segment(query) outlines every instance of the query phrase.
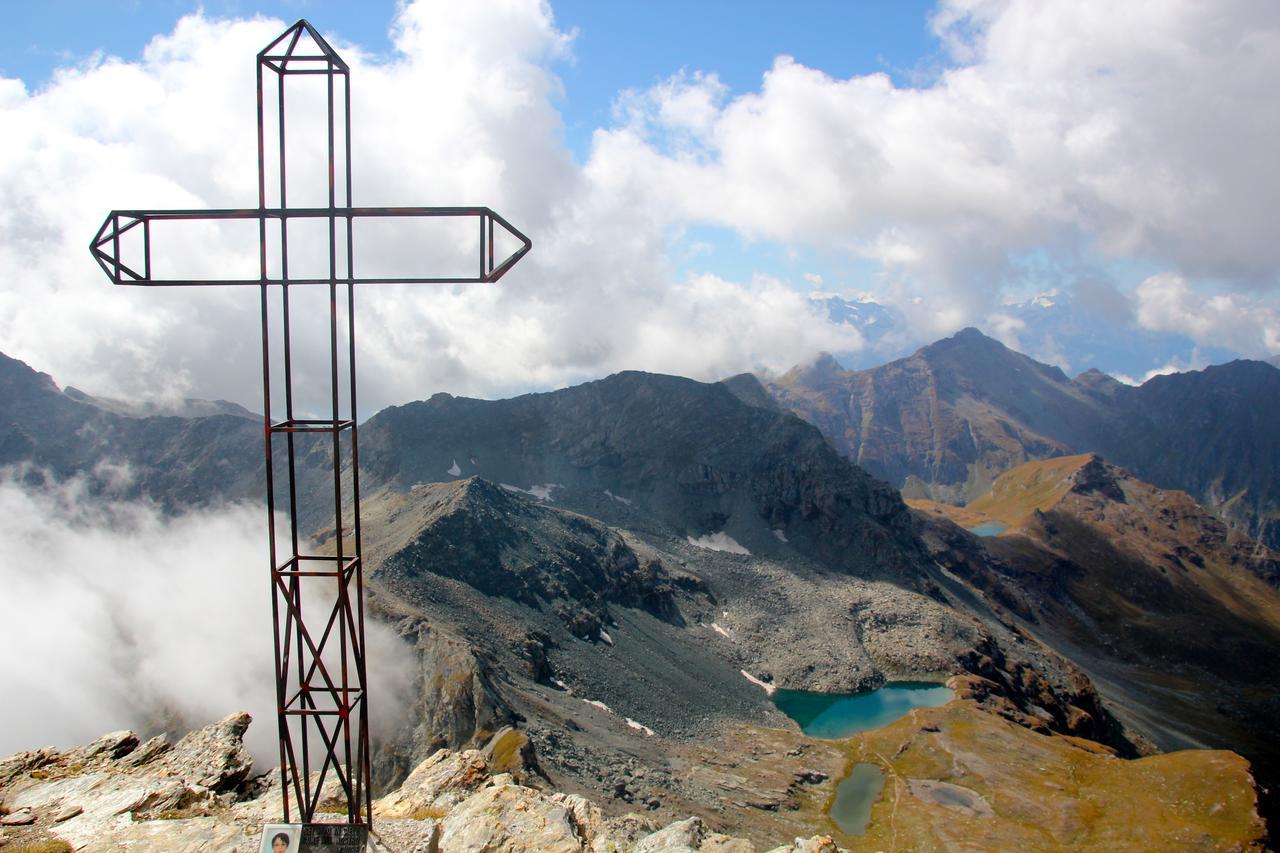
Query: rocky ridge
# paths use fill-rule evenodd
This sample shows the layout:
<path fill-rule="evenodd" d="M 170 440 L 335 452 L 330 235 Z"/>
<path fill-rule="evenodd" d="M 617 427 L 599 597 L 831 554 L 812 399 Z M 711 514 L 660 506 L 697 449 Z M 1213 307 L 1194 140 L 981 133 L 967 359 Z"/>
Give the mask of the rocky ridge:
<path fill-rule="evenodd" d="M 64 751 L 41 749 L 0 759 L 0 847 L 62 849 L 95 852 L 128 849 L 256 851 L 262 824 L 279 820 L 281 804 L 275 773 L 254 777 L 242 739 L 250 718 L 241 712 L 183 737 L 175 745 L 160 737 L 142 744 L 133 732 L 113 732 L 87 745 Z M 375 832 L 370 849 L 387 853 L 431 851 L 540 850 L 566 853 L 685 850 L 751 853 L 759 848 L 748 841 L 713 831 L 701 818 L 693 817 L 662 827 L 645 815 L 633 813 L 610 818 L 584 797 L 550 790 L 529 741 L 517 731 L 503 727 L 483 748 L 460 751 L 439 750 L 413 771 L 402 786 L 374 803 Z M 775 853 L 837 853 L 831 838 L 815 836 L 772 847 Z"/>
<path fill-rule="evenodd" d="M 979 678 L 953 680 L 960 698 L 943 707 L 916 711 L 891 726 L 834 745 L 808 740 L 787 752 L 842 752 L 850 762 L 871 762 L 893 780 L 873 803 L 873 817 L 864 838 L 847 838 L 827 819 L 831 831 L 762 843 L 717 829 L 718 821 L 695 816 L 660 823 L 646 812 L 609 813 L 587 797 L 553 789 L 527 737 L 512 728 L 501 728 L 481 749 L 437 750 L 411 772 L 402 785 L 374 802 L 374 853 L 532 850 L 565 853 L 838 853 L 850 845 L 976 843 L 989 848 L 1069 849 L 1081 846 L 1209 846 L 1242 850 L 1261 849 L 1262 826 L 1246 764 L 1231 753 L 1189 752 L 1128 762 L 1089 740 L 1035 734 L 984 710 L 994 694 Z M 162 739 L 143 744 L 132 732 L 116 732 L 65 753 L 47 748 L 0 759 L 0 847 L 91 851 L 134 849 L 256 851 L 262 824 L 278 821 L 282 802 L 274 773 L 252 777 L 242 741 L 248 715 L 236 714 L 170 744 Z M 831 795 L 835 782 L 825 773 L 808 768 L 793 776 L 800 818 L 821 827 L 818 811 Z M 749 785 L 761 776 L 747 763 L 737 778 Z M 763 747 L 777 733 L 751 730 Z M 725 762 L 703 758 L 700 773 Z M 1130 806 L 1143 810 L 1142 824 L 1132 822 Z M 998 743 L 1000 758 L 982 745 Z"/>

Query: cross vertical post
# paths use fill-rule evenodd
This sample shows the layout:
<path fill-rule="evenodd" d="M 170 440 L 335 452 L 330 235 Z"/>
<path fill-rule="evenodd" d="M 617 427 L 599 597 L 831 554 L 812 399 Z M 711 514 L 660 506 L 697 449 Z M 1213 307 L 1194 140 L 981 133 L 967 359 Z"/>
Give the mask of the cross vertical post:
<path fill-rule="evenodd" d="M 355 414 L 354 289 L 352 270 L 352 219 L 338 214 L 351 206 L 349 67 L 305 20 L 289 29 L 257 55 L 259 224 L 266 471 L 273 617 L 283 640 L 275 643 L 276 684 L 284 816 L 289 820 L 291 798 L 304 821 L 310 823 L 321 805 L 322 787 L 331 770 L 346 804 L 348 822 L 368 821 L 371 811 L 371 773 L 363 613 L 361 543 L 357 522 L 352 523 L 348 553 L 347 513 L 358 520 L 357 426 Z M 291 82 L 313 82 L 316 74 L 324 76 L 324 161 L 327 165 L 322 244 L 309 247 L 327 267 L 329 418 L 297 418 L 294 395 L 290 252 L 288 98 Z M 304 553 L 299 528 L 298 452 L 301 433 L 329 441 L 333 502 L 333 554 Z M 271 318 L 268 280 L 273 260 L 278 262 L 284 420 L 272 419 Z M 347 338 L 345 371 L 351 384 L 345 416 L 340 400 L 339 285 L 343 286 Z M 281 542 L 275 533 L 275 511 L 282 503 L 288 510 L 288 540 Z M 323 596 L 307 595 L 309 578 L 336 580 Z M 344 496 L 344 432 L 350 441 L 351 485 Z M 275 480 L 276 452 L 283 438 L 285 488 Z M 337 180 L 338 141 L 342 152 L 342 183 Z M 268 134 L 269 104 L 275 119 L 275 133 Z M 346 249 L 339 265 L 339 230 Z M 305 618 L 316 608 L 324 623 Z M 278 259 L 267 249 L 278 240 Z"/>
<path fill-rule="evenodd" d="M 372 817 L 371 763 L 364 622 L 355 351 L 355 294 L 357 285 L 495 283 L 531 249 L 531 241 L 488 207 L 353 207 L 352 201 L 350 68 L 307 20 L 298 21 L 257 55 L 258 207 L 241 209 L 112 211 L 90 243 L 91 255 L 117 285 L 180 286 L 257 285 L 261 320 L 265 469 L 283 818 L 313 824 L 319 808 L 330 814 L 334 806 L 321 793 L 341 799 L 347 824 L 369 825 Z M 456 267 L 438 274 L 404 274 L 383 270 L 359 277 L 355 265 L 356 225 L 457 224 L 472 240 L 469 219 L 478 220 L 478 266 L 473 273 Z M 153 258 L 153 233 L 185 224 L 206 227 L 257 221 L 257 274 L 202 276 L 182 270 L 183 257 L 169 263 L 178 270 L 165 276 L 159 257 Z M 290 203 L 286 96 L 290 81 L 313 81 L 323 76 L 326 120 L 322 143 L 327 167 L 326 204 L 315 204 L 316 187 L 305 185 L 306 205 Z M 297 409 L 294 391 L 293 288 L 327 286 L 328 417 Z M 313 496 L 300 492 L 300 460 L 318 449 L 317 441 L 325 443 L 332 475 L 331 547 L 311 548 L 300 530 L 300 504 Z M 283 418 L 273 411 L 273 332 L 278 329 Z M 499 262 L 494 243 L 503 238 L 514 250 Z M 273 288 L 278 288 L 278 318 L 272 318 Z M 316 148 L 315 132 L 302 140 Z M 277 530 L 278 519 L 288 525 L 286 534 Z"/>

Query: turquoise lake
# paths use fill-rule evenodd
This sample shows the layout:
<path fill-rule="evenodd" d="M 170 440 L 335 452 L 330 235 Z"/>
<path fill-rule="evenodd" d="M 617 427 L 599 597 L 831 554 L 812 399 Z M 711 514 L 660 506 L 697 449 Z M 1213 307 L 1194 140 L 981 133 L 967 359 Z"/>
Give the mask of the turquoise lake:
<path fill-rule="evenodd" d="M 1009 526 L 1001 522 L 991 522 L 967 529 L 968 531 L 980 537 L 987 537 L 996 536 L 1005 531 Z"/>
<path fill-rule="evenodd" d="M 772 697 L 775 705 L 797 723 L 808 736 L 826 739 L 845 738 L 862 731 L 878 728 L 893 722 L 915 708 L 940 706 L 951 700 L 954 694 L 949 688 L 933 683 L 901 682 L 889 684 L 876 690 L 855 694 L 832 694 L 778 689 Z"/>
<path fill-rule="evenodd" d="M 830 815 L 844 833 L 855 836 L 863 834 L 870 819 L 872 807 L 879 797 L 884 785 L 884 774 L 876 765 L 868 763 L 858 763 L 854 767 L 850 775 L 837 786 L 836 795 L 830 810 Z"/>

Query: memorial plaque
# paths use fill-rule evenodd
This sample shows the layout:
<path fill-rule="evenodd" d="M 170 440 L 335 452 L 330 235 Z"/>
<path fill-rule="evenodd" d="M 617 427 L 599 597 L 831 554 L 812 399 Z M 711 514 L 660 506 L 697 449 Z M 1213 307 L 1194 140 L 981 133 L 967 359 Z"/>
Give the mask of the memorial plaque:
<path fill-rule="evenodd" d="M 264 826 L 261 838 L 259 853 L 364 853 L 367 847 L 368 829 L 367 825 L 351 824 L 269 824 Z"/>

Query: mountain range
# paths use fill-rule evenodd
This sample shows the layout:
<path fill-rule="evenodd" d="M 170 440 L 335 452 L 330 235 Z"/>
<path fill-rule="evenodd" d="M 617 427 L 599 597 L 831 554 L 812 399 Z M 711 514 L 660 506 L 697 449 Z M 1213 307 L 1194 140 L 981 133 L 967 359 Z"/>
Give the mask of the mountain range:
<path fill-rule="evenodd" d="M 836 783 L 871 741 L 843 746 L 807 738 L 769 700 L 773 688 L 852 693 L 901 679 L 949 680 L 959 699 L 938 715 L 915 715 L 897 728 L 894 761 L 924 787 L 874 804 L 872 824 L 885 827 L 901 805 L 903 834 L 932 832 L 958 820 L 975 843 L 1001 847 L 1226 837 L 1260 844 L 1259 797 L 1244 761 L 1213 751 L 1180 752 L 1144 766 L 1142 756 L 1190 745 L 1239 750 L 1272 782 L 1274 768 L 1253 733 L 1277 718 L 1261 697 L 1271 683 L 1248 664 L 1280 654 L 1271 622 L 1244 619 L 1239 598 L 1247 593 L 1266 614 L 1279 607 L 1271 552 L 1181 495 L 1175 520 L 1162 518 L 1156 489 L 1100 461 L 1059 473 L 1061 498 L 995 539 L 976 537 L 953 505 L 908 506 L 897 486 L 915 499 L 963 482 L 975 498 L 1001 482 L 997 466 L 1066 455 L 1128 391 L 1102 375 L 1072 379 L 968 331 L 865 382 L 875 406 L 858 453 L 839 440 L 843 409 L 833 403 L 818 428 L 783 408 L 821 397 L 848 374 L 829 360 L 792 374 L 826 374 L 832 382 L 764 385 L 749 375 L 714 384 L 632 371 L 554 392 L 490 401 L 446 395 L 383 410 L 361 426 L 361 476 L 370 614 L 393 626 L 415 653 L 409 725 L 381 736 L 375 764 L 380 790 L 394 790 L 438 750 L 483 747 L 505 726 L 517 726 L 537 752 L 547 785 L 597 801 L 611 815 L 641 808 L 664 823 L 690 814 L 760 845 L 824 830 L 850 844 L 825 814 Z M 65 389 L 18 361 L 0 359 L 0 460 L 24 479 L 85 477 L 105 495 L 147 498 L 171 509 L 261 498 L 261 422 L 221 407 L 190 417 L 150 414 Z M 1116 672 L 1156 673 L 1170 654 L 1180 655 L 1181 690 L 1223 698 L 1221 712 L 1208 697 L 1183 712 L 1153 683 L 1126 684 Z M 1241 794 L 1207 818 L 1161 792 L 1193 788 L 1207 773 Z M 1037 770 L 1004 752 L 1011 744 L 1062 773 L 1059 790 L 1040 790 L 1034 813 L 1012 806 Z M 992 812 L 959 816 L 936 791 L 968 786 Z M 1117 599 L 1152 600 L 1145 632 L 1129 632 Z M 1201 575 L 1164 596 L 1165 551 Z M 302 488 L 321 488 L 327 456 L 304 453 Z M 1113 485 L 1090 487 L 1096 506 L 1067 499 L 1100 466 Z M 1076 777 L 1110 793 L 1081 817 Z M 974 449 L 998 446 L 1002 461 L 965 462 L 965 435 Z M 1143 796 L 1151 820 L 1134 826 L 1122 804 Z M 1100 514 L 1109 521 L 1103 533 L 1062 535 Z M 1143 579 L 1108 596 L 1095 593 L 1119 574 Z M 1234 638 L 1223 644 L 1186 641 L 1191 628 Z M 902 477 L 876 472 L 878 458 L 897 460 Z M 1153 524 L 1177 522 L 1176 535 L 1150 534 Z M 1218 399 L 1218 373 L 1197 396 Z M 312 538 L 332 541 L 317 514 Z M 966 509 L 985 521 L 1001 509 Z M 1254 676 L 1257 696 L 1236 696 Z M 1143 789 L 1143 766 L 1161 785 Z M 1258 725 L 1224 722 L 1255 714 Z"/>
<path fill-rule="evenodd" d="M 1280 431 L 1267 427 L 1280 419 L 1280 370 L 1263 362 L 1240 360 L 1195 371 L 1156 376 L 1139 386 L 1126 385 L 1094 369 L 1069 379 L 1059 368 L 1035 361 L 970 328 L 898 360 L 867 370 L 846 370 L 829 354 L 767 382 L 768 391 L 782 405 L 818 426 L 840 451 L 871 473 L 899 487 L 906 496 L 960 504 L 987 491 L 998 475 L 1026 461 L 1093 451 L 1159 487 L 1185 490 L 1213 512 L 1275 548 L 1280 544 Z"/>

